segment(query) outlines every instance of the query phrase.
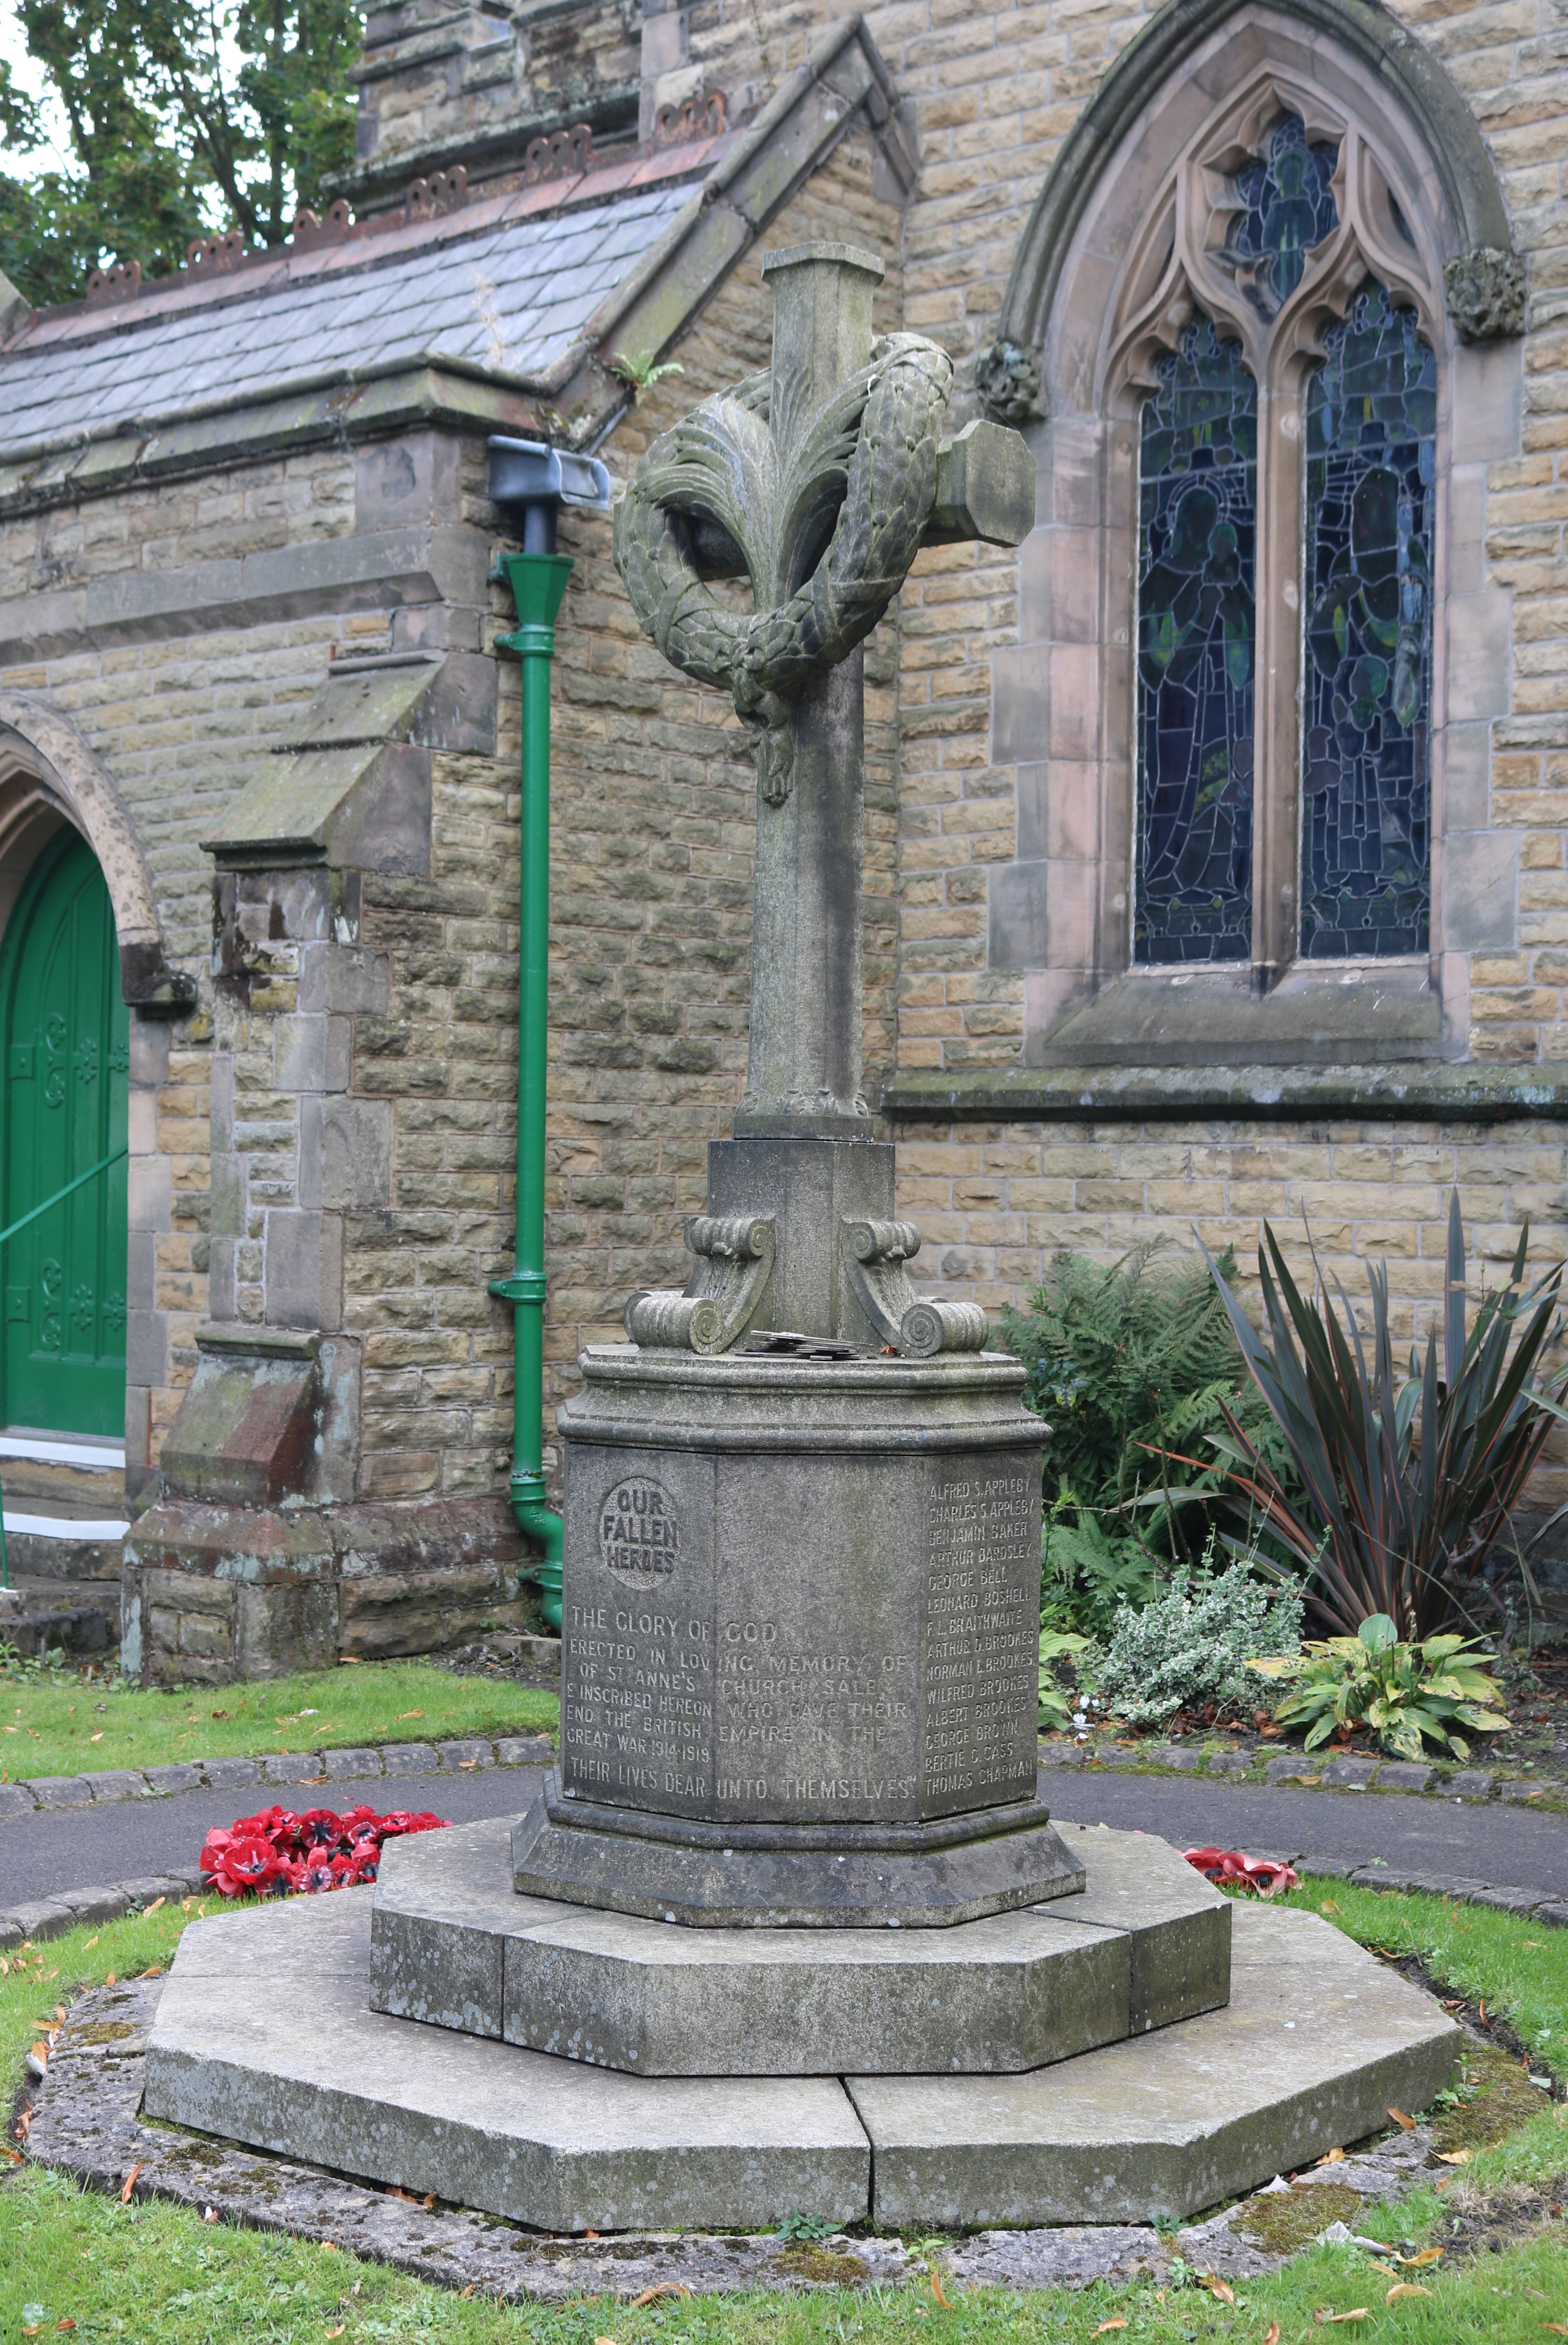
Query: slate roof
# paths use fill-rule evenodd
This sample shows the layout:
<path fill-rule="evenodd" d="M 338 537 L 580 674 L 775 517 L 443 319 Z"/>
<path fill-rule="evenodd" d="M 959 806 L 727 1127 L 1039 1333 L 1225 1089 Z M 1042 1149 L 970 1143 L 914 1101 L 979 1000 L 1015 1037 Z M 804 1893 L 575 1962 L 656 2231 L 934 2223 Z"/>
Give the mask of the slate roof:
<path fill-rule="evenodd" d="M 538 373 L 562 355 L 606 295 L 629 275 L 692 198 L 688 183 L 627 193 L 611 203 L 498 225 L 487 231 L 356 267 L 121 322 L 101 334 L 29 345 L 27 333 L 0 355 L 0 455 L 66 432 L 97 437 L 120 424 L 168 416 L 214 400 L 270 396 L 290 384 L 337 371 L 378 368 L 433 352 L 510 375 Z"/>

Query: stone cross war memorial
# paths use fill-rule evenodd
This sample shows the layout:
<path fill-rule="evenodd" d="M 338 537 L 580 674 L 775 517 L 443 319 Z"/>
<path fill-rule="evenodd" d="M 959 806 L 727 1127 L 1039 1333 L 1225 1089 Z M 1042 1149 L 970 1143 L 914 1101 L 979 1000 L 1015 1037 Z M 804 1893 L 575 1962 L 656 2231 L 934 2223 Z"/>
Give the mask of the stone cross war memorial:
<path fill-rule="evenodd" d="M 873 1138 L 860 1064 L 863 645 L 924 543 L 1023 541 L 1034 518 L 1034 464 L 1018 434 L 984 421 L 948 436 L 949 358 L 919 335 L 871 336 L 876 255 L 825 242 L 773 252 L 763 266 L 776 305 L 771 371 L 703 401 L 647 450 L 616 514 L 616 558 L 643 629 L 673 665 L 729 693 L 752 740 L 759 777 L 748 1077 L 731 1137 L 710 1145 L 707 1212 L 687 1223 L 687 1284 L 632 1299 L 624 1345 L 590 1345 L 560 1423 L 565 1455 L 561 1762 L 526 1814 L 411 1839 L 389 1851 L 377 1885 L 188 1929 L 149 2044 L 148 2114 L 553 2230 L 768 2225 L 794 2207 L 842 2223 L 1007 2224 L 1144 2220 L 1186 2215 L 1379 2128 L 1390 2104 L 1419 2108 L 1450 2080 L 1458 2031 L 1425 1997 L 1312 1915 L 1237 1907 L 1153 1836 L 1053 1825 L 1036 1783 L 1035 1681 L 1043 1426 L 1023 1407 L 1023 1366 L 987 1349 L 983 1312 L 917 1292 L 918 1229 L 894 1215 L 894 1148 Z"/>

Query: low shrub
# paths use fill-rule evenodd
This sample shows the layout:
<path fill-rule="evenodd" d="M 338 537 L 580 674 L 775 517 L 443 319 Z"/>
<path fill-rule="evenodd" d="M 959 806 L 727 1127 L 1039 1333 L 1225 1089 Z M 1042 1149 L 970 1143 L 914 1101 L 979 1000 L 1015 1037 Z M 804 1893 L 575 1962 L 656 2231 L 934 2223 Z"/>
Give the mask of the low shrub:
<path fill-rule="evenodd" d="M 1562 1335 L 1560 1263 L 1527 1284 L 1528 1223 L 1522 1228 L 1504 1286 L 1482 1295 L 1469 1316 L 1465 1243 L 1457 1190 L 1451 1198 L 1441 1321 L 1403 1369 L 1396 1364 L 1387 1265 L 1367 1264 L 1373 1326 L 1364 1336 L 1342 1285 L 1335 1309 L 1314 1250 L 1315 1295 L 1302 1294 L 1267 1222 L 1257 1259 L 1265 1331 L 1255 1330 L 1230 1289 L 1225 1261 L 1211 1263 L 1216 1284 L 1253 1382 L 1293 1463 L 1288 1484 L 1252 1424 L 1222 1400 L 1223 1433 L 1210 1438 L 1267 1540 L 1303 1574 L 1309 1610 L 1323 1627 L 1349 1639 L 1369 1617 L 1388 1616 L 1400 1637 L 1418 1641 L 1464 1622 L 1488 1558 L 1517 1548 L 1512 1514 L 1568 1398 L 1568 1371 L 1550 1357 Z M 1562 1508 L 1534 1532 L 1538 1540 L 1561 1518 Z"/>
<path fill-rule="evenodd" d="M 1460 1724 L 1482 1732 L 1501 1732 L 1511 1722 L 1496 1705 L 1502 1699 L 1482 1648 L 1455 1634 L 1433 1636 L 1415 1645 L 1400 1640 L 1395 1622 L 1377 1614 L 1363 1621 L 1356 1636 L 1310 1642 L 1300 1656 L 1265 1662 L 1263 1674 L 1296 1680 L 1275 1711 L 1276 1721 L 1287 1728 L 1306 1726 L 1305 1749 L 1317 1749 L 1337 1730 L 1366 1725 L 1387 1751 L 1419 1761 L 1424 1740 L 1461 1758 L 1469 1757 L 1469 1742 L 1455 1730 Z"/>
<path fill-rule="evenodd" d="M 1248 1713 L 1268 1691 L 1267 1680 L 1253 1668 L 1253 1656 L 1294 1656 L 1299 1645 L 1303 1605 L 1293 1589 L 1266 1588 L 1239 1562 L 1217 1576 L 1177 1568 L 1168 1588 L 1138 1610 L 1125 1605 L 1119 1610 L 1096 1686 L 1103 1710 L 1134 1726 L 1163 1726 L 1178 1710 L 1202 1711 L 1212 1701 L 1220 1713 Z"/>

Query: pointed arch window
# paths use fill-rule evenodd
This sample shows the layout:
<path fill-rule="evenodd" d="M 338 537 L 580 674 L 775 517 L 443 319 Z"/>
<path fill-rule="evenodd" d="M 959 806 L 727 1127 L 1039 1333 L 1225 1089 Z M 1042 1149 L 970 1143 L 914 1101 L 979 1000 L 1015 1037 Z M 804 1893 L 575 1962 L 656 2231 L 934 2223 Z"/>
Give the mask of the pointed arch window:
<path fill-rule="evenodd" d="M 1432 258 L 1418 248 L 1387 169 L 1354 122 L 1271 76 L 1191 147 L 1133 257 L 1125 280 L 1122 368 L 1138 417 L 1131 959 L 1135 967 L 1249 962 L 1264 992 L 1290 963 L 1421 956 L 1430 950 L 1433 523 L 1441 293 Z"/>

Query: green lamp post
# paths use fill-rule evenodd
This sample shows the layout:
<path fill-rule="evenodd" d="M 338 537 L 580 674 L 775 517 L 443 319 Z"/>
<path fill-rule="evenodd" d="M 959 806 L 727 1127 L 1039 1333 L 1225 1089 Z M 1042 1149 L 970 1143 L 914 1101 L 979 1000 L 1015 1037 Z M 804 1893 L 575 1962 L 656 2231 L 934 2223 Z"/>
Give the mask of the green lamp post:
<path fill-rule="evenodd" d="M 609 479 L 603 463 L 531 442 L 493 438 L 489 443 L 491 499 L 523 539 L 523 551 L 501 556 L 501 567 L 515 603 L 519 625 L 496 639 L 498 647 L 518 654 L 522 666 L 521 830 L 518 1077 L 515 1201 L 515 1267 L 509 1276 L 490 1282 L 489 1292 L 514 1306 L 514 1453 L 508 1496 L 519 1527 L 543 1548 L 543 1558 L 533 1569 L 546 1621 L 558 1631 L 562 1617 L 562 1519 L 546 1503 L 543 1467 L 543 1369 L 546 1281 L 544 1244 L 549 918 L 550 770 L 550 665 L 555 647 L 555 624 L 573 562 L 555 552 L 555 517 L 561 504 L 607 513 Z"/>

